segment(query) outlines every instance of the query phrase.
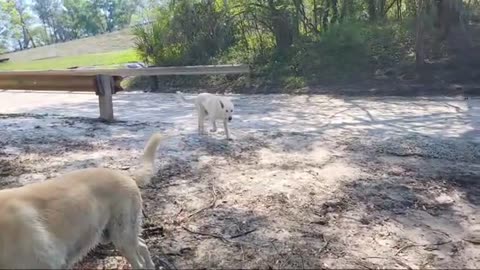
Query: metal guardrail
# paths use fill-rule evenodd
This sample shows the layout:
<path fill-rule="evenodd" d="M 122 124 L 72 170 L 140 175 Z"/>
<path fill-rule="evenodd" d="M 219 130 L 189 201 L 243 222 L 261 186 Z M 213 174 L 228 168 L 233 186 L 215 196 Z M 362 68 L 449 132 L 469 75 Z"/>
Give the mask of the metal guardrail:
<path fill-rule="evenodd" d="M 132 69 L 128 68 L 114 69 L 77 69 L 55 70 L 29 71 L 6 71 L 0 72 L 0 89 L 8 90 L 55 91 L 70 91 L 95 92 L 99 97 L 100 118 L 109 121 L 114 120 L 113 109 L 112 95 L 119 91 L 123 90 L 120 85 L 122 78 L 130 76 L 157 76 L 180 75 L 212 75 L 243 74 L 250 73 L 250 69 L 248 65 L 239 64 L 241 65 L 219 65 L 197 66 L 157 67 L 140 68 Z"/>

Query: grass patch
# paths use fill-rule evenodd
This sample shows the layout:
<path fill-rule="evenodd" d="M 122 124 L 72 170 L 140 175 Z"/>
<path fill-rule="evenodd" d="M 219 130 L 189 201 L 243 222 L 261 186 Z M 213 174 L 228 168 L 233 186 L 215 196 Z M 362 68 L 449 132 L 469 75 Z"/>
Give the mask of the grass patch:
<path fill-rule="evenodd" d="M 38 70 L 61 69 L 77 66 L 108 66 L 121 64 L 131 62 L 139 61 L 139 57 L 134 49 L 127 49 L 129 50 L 116 51 L 107 53 L 91 54 L 67 57 L 54 58 L 24 62 L 12 62 L 0 63 L 0 70 L 4 71 L 13 70 Z"/>

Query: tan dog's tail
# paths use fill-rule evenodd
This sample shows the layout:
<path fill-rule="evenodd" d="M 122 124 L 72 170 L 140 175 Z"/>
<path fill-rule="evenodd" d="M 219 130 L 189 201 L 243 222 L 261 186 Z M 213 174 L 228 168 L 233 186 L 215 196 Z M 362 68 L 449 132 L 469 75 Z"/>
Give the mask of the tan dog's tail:
<path fill-rule="evenodd" d="M 142 159 L 142 168 L 135 172 L 133 178 L 137 183 L 137 185 L 142 186 L 150 183 L 151 179 L 154 174 L 154 167 L 155 155 L 158 147 L 160 143 L 165 137 L 159 133 L 154 133 L 150 138 L 147 143 L 145 147 L 144 152 Z"/>
<path fill-rule="evenodd" d="M 176 94 L 178 100 L 183 103 L 193 103 L 191 102 L 185 98 L 185 97 L 181 91 L 176 91 L 177 96 Z"/>

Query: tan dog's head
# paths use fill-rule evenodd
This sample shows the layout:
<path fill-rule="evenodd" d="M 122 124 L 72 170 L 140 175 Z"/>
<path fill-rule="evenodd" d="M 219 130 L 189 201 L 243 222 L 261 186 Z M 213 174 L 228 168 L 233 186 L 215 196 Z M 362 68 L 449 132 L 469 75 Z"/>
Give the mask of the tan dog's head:
<path fill-rule="evenodd" d="M 228 98 L 223 98 L 219 100 L 221 111 L 222 111 L 224 115 L 224 119 L 230 121 L 228 122 L 232 121 L 233 118 L 234 106 L 230 99 Z"/>

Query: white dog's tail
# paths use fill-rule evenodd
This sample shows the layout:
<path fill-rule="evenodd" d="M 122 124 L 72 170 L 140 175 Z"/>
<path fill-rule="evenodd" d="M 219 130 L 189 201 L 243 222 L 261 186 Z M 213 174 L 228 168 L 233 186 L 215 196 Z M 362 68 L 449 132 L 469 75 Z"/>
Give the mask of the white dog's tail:
<path fill-rule="evenodd" d="M 154 175 L 154 167 L 155 155 L 158 147 L 160 143 L 164 137 L 161 133 L 154 133 L 150 138 L 147 143 L 145 147 L 144 152 L 142 159 L 142 168 L 135 172 L 133 178 L 136 181 L 137 185 L 142 186 L 150 183 L 152 178 Z"/>
<path fill-rule="evenodd" d="M 191 102 L 186 99 L 181 91 L 176 91 L 177 96 L 180 101 L 184 103 L 193 103 Z"/>

